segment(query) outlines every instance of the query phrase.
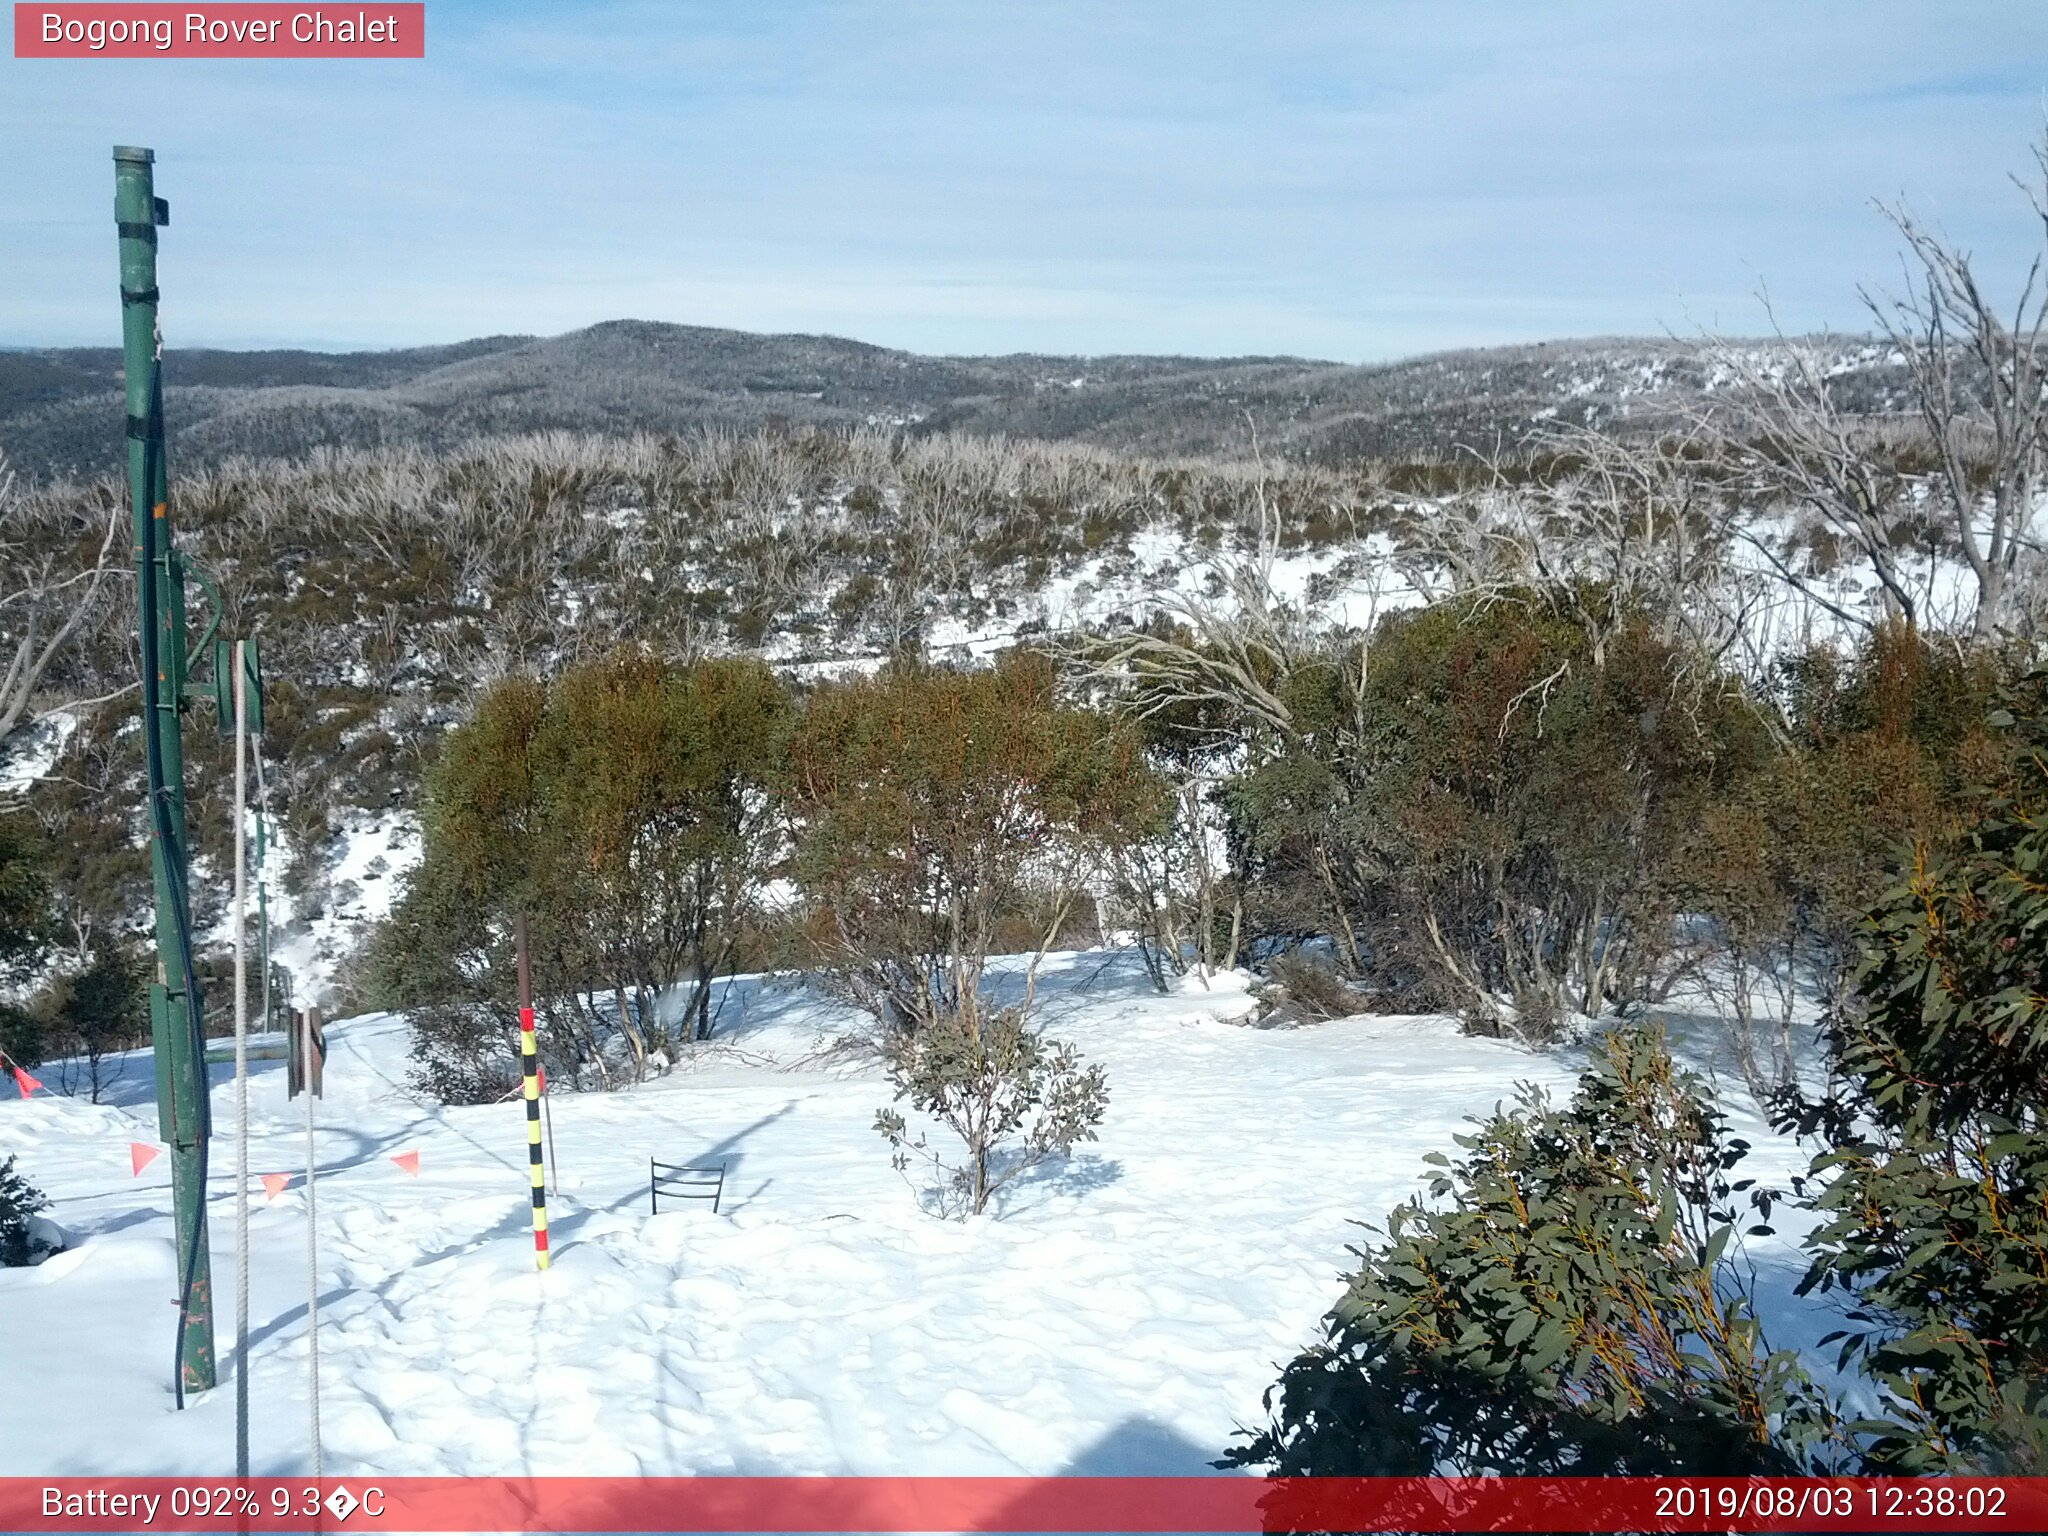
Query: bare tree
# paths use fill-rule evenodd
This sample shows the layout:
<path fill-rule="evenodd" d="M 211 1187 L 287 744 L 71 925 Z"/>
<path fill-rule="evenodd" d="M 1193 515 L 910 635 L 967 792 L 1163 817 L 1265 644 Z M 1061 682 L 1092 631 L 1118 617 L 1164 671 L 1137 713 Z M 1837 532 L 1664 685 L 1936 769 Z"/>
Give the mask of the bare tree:
<path fill-rule="evenodd" d="M 1285 693 L 1285 681 L 1303 666 L 1328 655 L 1329 626 L 1278 593 L 1274 572 L 1280 555 L 1280 521 L 1269 496 L 1263 466 L 1252 490 L 1256 526 L 1253 550 L 1221 556 L 1207 568 L 1209 592 L 1190 592 L 1176 582 L 1157 587 L 1151 601 L 1163 625 L 1127 630 L 1105 639 L 1083 638 L 1074 649 L 1089 674 L 1099 679 L 1142 684 L 1135 701 L 1140 718 L 1186 704 L 1215 710 L 1226 737 L 1250 730 L 1292 740 L 1297 727 Z"/>
<path fill-rule="evenodd" d="M 4 456 L 0 454 L 0 747 L 19 729 L 56 705 L 35 710 L 50 672 L 90 614 L 105 583 L 119 567 L 116 548 L 121 519 L 118 504 L 104 509 L 104 530 L 86 565 L 79 567 L 71 540 L 33 538 L 28 503 L 19 493 Z"/>
<path fill-rule="evenodd" d="M 1186 716 L 1188 731 L 1243 763 L 1302 744 L 1305 731 L 1290 697 L 1295 679 L 1309 669 L 1327 673 L 1344 693 L 1345 734 L 1354 740 L 1360 731 L 1371 633 L 1339 624 L 1322 605 L 1293 602 L 1280 593 L 1276 573 L 1281 547 L 1281 524 L 1254 434 L 1254 473 L 1249 489 L 1254 526 L 1252 549 L 1227 553 L 1208 565 L 1206 590 L 1191 591 L 1173 580 L 1153 593 L 1154 622 L 1103 636 L 1080 635 L 1064 648 L 1069 662 L 1141 719 L 1171 712 Z M 1203 807 L 1207 770 L 1193 760 L 1170 774 L 1184 800 L 1175 835 L 1204 841 L 1188 851 L 1193 868 L 1180 874 L 1180 896 L 1194 905 L 1203 966 L 1236 964 L 1245 916 L 1242 887 L 1232 883 L 1229 934 L 1218 957 L 1213 952 L 1221 878 L 1208 853 L 1209 818 Z M 1362 967 L 1362 952 L 1349 921 L 1344 891 L 1352 872 L 1339 867 L 1341 855 L 1320 842 L 1314 850 L 1314 874 L 1330 904 L 1332 929 L 1343 964 L 1355 975 Z M 1366 578 L 1372 584 L 1384 573 L 1374 566 Z M 1373 584 L 1374 607 L 1382 594 Z"/>
<path fill-rule="evenodd" d="M 1970 254 L 1933 232 L 1901 204 L 1883 206 L 1907 244 L 1905 289 L 1897 296 L 1863 295 L 1880 328 L 1905 361 L 1920 422 L 1929 439 L 1958 550 L 1974 575 L 1977 594 L 1972 630 L 1981 639 L 2009 626 L 2012 576 L 2022 552 L 2033 549 L 2032 527 L 2048 449 L 2048 402 L 2041 337 L 2048 322 L 2048 283 L 2043 282 L 2043 253 L 2035 254 L 2008 317 L 1982 286 Z M 2020 182 L 2048 247 L 2048 140 L 2035 148 L 2037 182 Z"/>
<path fill-rule="evenodd" d="M 1845 623 L 1864 626 L 1883 616 L 1912 625 L 1936 618 L 1906 568 L 1929 509 L 1975 580 L 1969 627 L 1980 640 L 2023 623 L 2028 599 L 2014 580 L 2023 556 L 2040 553 L 2032 529 L 2048 455 L 2048 361 L 2041 346 L 2048 321 L 2048 140 L 2036 148 L 2037 179 L 2020 183 L 2044 238 L 2008 311 L 1985 289 L 1970 253 L 1932 229 L 1901 204 L 1878 204 L 1905 241 L 1903 289 L 1893 295 L 1865 289 L 1861 298 L 1905 375 L 1908 399 L 1904 416 L 1851 410 L 1841 401 L 1823 346 L 1787 339 L 1772 320 L 1776 345 L 1763 349 L 1710 338 L 1709 357 L 1736 385 L 1703 419 L 1720 428 L 1750 489 L 1807 509 L 1830 540 L 1848 548 L 1871 571 L 1882 598 L 1882 615 L 1856 611 L 1825 592 L 1759 529 L 1737 530 L 1787 583 Z M 1913 459 L 1932 459 L 1932 482 L 1911 472 Z"/>
<path fill-rule="evenodd" d="M 1913 509 L 1909 480 L 1899 467 L 1896 427 L 1882 419 L 1844 409 L 1830 383 L 1825 344 L 1786 338 L 1773 321 L 1774 344 L 1766 348 L 1710 337 L 1709 361 L 1733 383 L 1722 401 L 1699 412 L 1700 430 L 1721 437 L 1721 458 L 1739 486 L 1765 504 L 1789 505 L 1803 510 L 1828 541 L 1848 550 L 1871 573 L 1881 596 L 1881 615 L 1857 610 L 1820 587 L 1796 555 L 1748 520 L 1735 519 L 1730 527 L 1788 587 L 1850 627 L 1865 628 L 1882 616 L 1913 625 L 1922 618 L 1918 597 L 1904 568 Z"/>
<path fill-rule="evenodd" d="M 1513 466 L 1497 452 L 1485 458 L 1487 483 L 1474 492 L 1409 510 L 1401 523 L 1402 569 L 1410 584 L 1432 600 L 1454 597 L 1472 604 L 1538 595 L 1584 630 L 1595 666 L 1603 665 L 1610 637 L 1632 611 L 1653 614 L 1671 638 L 1703 661 L 1717 661 L 1733 647 L 1744 609 L 1721 600 L 1728 575 L 1725 497 L 1700 467 L 1702 430 L 1698 427 L 1657 441 L 1627 440 L 1590 426 L 1560 425 L 1533 436 L 1520 454 L 1545 472 Z"/>

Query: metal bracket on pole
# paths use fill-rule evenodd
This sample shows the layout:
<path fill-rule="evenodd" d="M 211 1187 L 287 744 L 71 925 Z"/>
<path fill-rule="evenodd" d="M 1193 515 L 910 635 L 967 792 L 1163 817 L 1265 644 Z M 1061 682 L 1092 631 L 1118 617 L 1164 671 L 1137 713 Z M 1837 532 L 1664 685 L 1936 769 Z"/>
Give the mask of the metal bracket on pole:
<path fill-rule="evenodd" d="M 203 567 L 189 560 L 179 551 L 178 558 L 182 575 L 194 581 L 200 586 L 208 601 L 209 615 L 207 623 L 199 638 L 185 655 L 183 664 L 187 678 L 214 644 L 219 631 L 224 609 L 217 586 Z"/>
<path fill-rule="evenodd" d="M 247 729 L 250 735 L 261 739 L 264 729 L 261 666 L 255 639 L 239 641 L 218 640 L 214 641 L 214 677 L 212 691 L 217 711 L 219 730 L 224 739 L 235 734 L 234 676 L 234 655 L 239 647 L 242 658 L 244 705 L 247 711 Z"/>

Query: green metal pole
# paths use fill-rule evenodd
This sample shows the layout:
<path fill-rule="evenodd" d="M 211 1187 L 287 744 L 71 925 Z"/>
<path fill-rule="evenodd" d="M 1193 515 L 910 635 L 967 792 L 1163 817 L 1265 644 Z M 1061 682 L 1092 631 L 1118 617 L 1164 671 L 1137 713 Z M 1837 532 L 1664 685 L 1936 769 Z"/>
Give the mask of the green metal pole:
<path fill-rule="evenodd" d="M 178 1391 L 211 1389 L 216 1382 L 205 1202 L 206 1147 L 210 1126 L 205 1063 L 193 1021 L 203 1007 L 191 975 L 181 723 L 186 677 L 183 567 L 171 540 L 158 367 L 160 356 L 156 275 L 156 228 L 167 221 L 167 209 L 153 194 L 153 151 L 121 146 L 114 150 L 122 299 L 128 462 L 145 672 L 143 677 L 146 749 L 152 751 L 149 820 L 156 906 L 157 964 L 150 995 L 161 1132 L 171 1151 L 180 1290 Z"/>

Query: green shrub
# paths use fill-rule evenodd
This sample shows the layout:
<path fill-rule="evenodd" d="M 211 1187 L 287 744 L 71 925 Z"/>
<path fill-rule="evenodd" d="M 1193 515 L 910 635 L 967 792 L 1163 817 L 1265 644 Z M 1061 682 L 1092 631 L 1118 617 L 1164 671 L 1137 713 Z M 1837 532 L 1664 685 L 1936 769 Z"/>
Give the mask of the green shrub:
<path fill-rule="evenodd" d="M 50 894 L 44 849 L 25 815 L 0 815 L 0 981 L 26 975 L 40 957 L 50 931 Z"/>
<path fill-rule="evenodd" d="M 1975 815 L 1951 850 L 1922 839 L 1875 910 L 1853 1003 L 1837 1012 L 1830 1030 L 1840 1085 L 1833 1095 L 1807 1104 L 1787 1099 L 1787 1123 L 1824 1134 L 1828 1145 L 1812 1166 L 1823 1216 L 1804 1289 L 1841 1292 L 1849 1305 L 1841 1355 L 1873 1378 L 1883 1394 L 1882 1410 L 1857 1426 L 1876 1468 L 1891 1472 L 2039 1472 L 2048 1467 L 2048 1113 L 2048 702 L 2048 673 L 2020 683 L 1996 716 L 2013 767 L 2005 782 L 1982 793 Z"/>
<path fill-rule="evenodd" d="M 885 1041 L 885 1061 L 899 1100 L 936 1119 L 958 1138 L 965 1157 L 957 1162 L 912 1130 L 899 1110 L 880 1110 L 875 1127 L 891 1146 L 895 1168 L 906 1173 L 915 1158 L 939 1178 L 930 1195 L 941 1214 L 983 1214 L 995 1192 L 1048 1159 L 1065 1156 L 1078 1142 L 1093 1141 L 1107 1105 L 1106 1079 L 1101 1066 L 1084 1066 L 1072 1045 L 1046 1039 L 1028 1024 L 1023 1008 L 999 1008 L 972 1020 L 955 1012 L 920 1029 L 897 1033 Z"/>
<path fill-rule="evenodd" d="M 658 1066 L 662 1008 L 678 990 L 687 1035 L 709 1035 L 714 977 L 730 970 L 755 922 L 759 891 L 784 844 L 780 790 L 791 711 L 787 694 L 763 664 L 745 659 L 707 660 L 680 667 L 644 650 L 627 649 L 543 683 L 515 677 L 490 690 L 448 739 L 427 779 L 424 857 L 373 944 L 365 970 L 377 1002 L 422 1009 L 413 1026 L 425 1077 L 466 1095 L 486 1091 L 498 1067 L 479 1039 L 475 1009 L 505 1013 L 512 999 L 511 929 L 520 912 L 530 919 L 533 975 L 543 1054 L 564 1083 L 634 1081 Z M 623 1048 L 629 1070 L 615 1077 L 611 1045 Z"/>
<path fill-rule="evenodd" d="M 1790 1351 L 1769 1348 L 1729 1250 L 1738 1222 L 1735 1170 L 1746 1148 L 1727 1134 L 1700 1083 L 1676 1067 L 1656 1034 L 1632 1030 L 1607 1037 L 1567 1108 L 1553 1108 L 1539 1090 L 1523 1088 L 1518 1106 L 1459 1139 L 1462 1158 L 1433 1157 L 1432 1198 L 1395 1209 L 1383 1245 L 1360 1253 L 1361 1265 L 1325 1325 L 1325 1339 L 1289 1365 L 1266 1399 L 1273 1423 L 1229 1455 L 1227 1464 L 1270 1467 L 1276 1475 L 1549 1475 L 1786 1473 L 1826 1462 L 1837 1442 L 1831 1412 Z"/>
<path fill-rule="evenodd" d="M 1102 713 L 1061 704 L 1055 697 L 1053 670 L 1042 656 L 1014 651 L 994 667 L 970 672 L 896 664 L 875 677 L 820 687 L 808 702 L 792 746 L 790 811 L 798 829 L 793 870 L 810 903 L 821 957 L 847 992 L 891 1029 L 994 1011 L 983 985 L 989 957 L 1004 947 L 1044 950 L 1057 940 L 1070 909 L 1113 845 L 1154 820 L 1159 789 L 1135 734 Z"/>
<path fill-rule="evenodd" d="M 82 1060 L 91 1103 L 97 1104 L 105 1087 L 121 1074 L 122 1067 L 109 1065 L 109 1056 L 137 1047 L 149 1039 L 150 1023 L 145 964 L 138 952 L 116 941 L 103 941 L 95 946 L 86 969 L 65 984 L 52 1021 L 64 1048 Z"/>
<path fill-rule="evenodd" d="M 0 1266 L 20 1267 L 35 1262 L 45 1251 L 31 1236 L 30 1219 L 49 1207 L 47 1198 L 16 1169 L 16 1159 L 10 1155 L 0 1166 Z"/>
<path fill-rule="evenodd" d="M 1410 1006 L 1454 1006 L 1482 1031 L 1548 1037 L 1548 1021 L 1654 999 L 1675 973 L 1674 924 L 1683 909 L 1662 871 L 1702 806 L 1769 752 L 1764 720 L 1735 684 L 1661 636 L 1648 614 L 1609 607 L 1600 592 L 1527 592 L 1486 602 L 1452 602 L 1389 617 L 1363 645 L 1296 662 L 1274 685 L 1291 725 L 1283 749 L 1241 776 L 1229 793 L 1254 876 L 1296 921 L 1315 896 L 1342 963 L 1407 991 Z"/>
<path fill-rule="evenodd" d="M 48 1040 L 46 1025 L 29 1010 L 10 1003 L 0 1002 L 0 1049 L 12 1064 L 21 1068 L 33 1070 L 47 1060 Z"/>

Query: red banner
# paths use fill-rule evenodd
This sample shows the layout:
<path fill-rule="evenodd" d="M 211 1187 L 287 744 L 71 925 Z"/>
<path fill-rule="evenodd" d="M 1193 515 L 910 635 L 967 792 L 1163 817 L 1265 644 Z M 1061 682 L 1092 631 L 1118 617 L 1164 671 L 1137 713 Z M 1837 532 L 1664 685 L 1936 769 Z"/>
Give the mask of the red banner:
<path fill-rule="evenodd" d="M 0 1478 L 0 1530 L 88 1532 L 512 1532 L 850 1532 L 1247 1533 L 1328 1531 L 1509 1532 L 2036 1532 L 2048 1530 L 2048 1479 L 1483 1478 L 1265 1479 L 1232 1476 L 1136 1478 L 813 1477 L 591 1478 L 363 1478 L 322 1479 Z"/>
<path fill-rule="evenodd" d="M 425 50 L 424 3 L 362 3 L 310 4 L 241 3 L 192 5 L 88 3 L 14 4 L 14 50 L 16 58 L 423 58 Z"/>

